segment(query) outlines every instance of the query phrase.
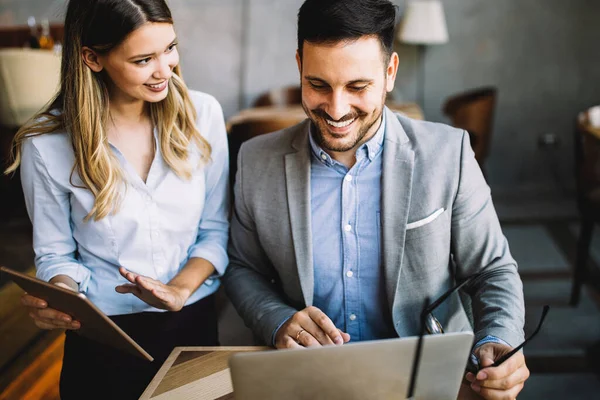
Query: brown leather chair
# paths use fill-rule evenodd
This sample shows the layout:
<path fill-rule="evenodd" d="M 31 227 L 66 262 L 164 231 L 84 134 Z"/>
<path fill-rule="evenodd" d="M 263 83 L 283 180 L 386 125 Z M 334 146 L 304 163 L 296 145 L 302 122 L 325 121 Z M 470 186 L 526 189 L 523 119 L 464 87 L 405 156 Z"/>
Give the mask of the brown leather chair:
<path fill-rule="evenodd" d="M 301 90 L 300 86 L 288 86 L 282 88 L 274 89 L 258 97 L 254 104 L 254 107 L 273 106 L 285 106 L 297 104 L 301 104 Z"/>
<path fill-rule="evenodd" d="M 497 89 L 493 87 L 484 87 L 456 95 L 448 99 L 443 107 L 443 111 L 451 120 L 453 126 L 464 129 L 469 133 L 472 147 L 480 167 L 484 170 L 484 163 L 488 155 L 492 132 L 492 127 L 497 95 Z"/>
<path fill-rule="evenodd" d="M 249 116 L 238 120 L 229 127 L 228 139 L 230 160 L 230 180 L 232 187 L 235 181 L 235 176 L 237 169 L 237 159 L 240 148 L 243 142 L 257 136 L 277 131 L 294 125 L 298 123 L 298 119 L 293 117 L 283 115 L 279 117 L 262 118 L 255 116 Z"/>
<path fill-rule="evenodd" d="M 600 222 L 600 128 L 592 128 L 587 119 L 587 112 L 582 112 L 577 118 L 574 141 L 575 159 L 575 169 L 577 193 L 577 200 L 581 224 L 577 247 L 576 259 L 570 303 L 571 306 L 576 306 L 579 302 L 581 287 L 588 276 L 587 264 L 592 236 L 595 224 Z"/>

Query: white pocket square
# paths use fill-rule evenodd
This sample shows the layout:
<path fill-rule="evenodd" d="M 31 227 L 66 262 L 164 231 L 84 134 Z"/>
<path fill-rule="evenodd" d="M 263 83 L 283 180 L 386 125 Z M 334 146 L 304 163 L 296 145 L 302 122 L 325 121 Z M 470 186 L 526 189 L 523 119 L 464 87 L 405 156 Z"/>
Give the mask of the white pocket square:
<path fill-rule="evenodd" d="M 417 228 L 425 225 L 433 221 L 444 212 L 444 208 L 439 209 L 429 216 L 421 220 L 410 223 L 407 224 L 406 229 L 407 230 L 409 230 Z"/>

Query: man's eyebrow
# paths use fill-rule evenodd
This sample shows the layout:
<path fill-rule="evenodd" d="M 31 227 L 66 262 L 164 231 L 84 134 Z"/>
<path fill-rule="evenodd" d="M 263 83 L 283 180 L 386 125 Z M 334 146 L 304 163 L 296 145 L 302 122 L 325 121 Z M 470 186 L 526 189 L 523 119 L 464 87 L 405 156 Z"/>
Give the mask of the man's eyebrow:
<path fill-rule="evenodd" d="M 146 58 L 152 56 L 156 54 L 154 53 L 149 53 L 147 54 L 141 54 L 130 57 L 129 60 L 140 59 Z M 167 48 L 173 45 L 177 40 L 177 38 L 174 38 L 166 48 Z"/>
<path fill-rule="evenodd" d="M 372 79 L 364 78 L 360 78 L 347 82 L 346 85 L 363 84 L 368 84 L 373 82 L 373 80 Z M 328 82 L 321 78 L 314 76 L 308 75 L 304 77 L 306 80 L 315 81 L 316 81 L 329 85 Z"/>
<path fill-rule="evenodd" d="M 325 80 L 315 76 L 307 75 L 305 77 L 306 80 L 317 81 L 323 83 L 328 84 Z"/>
<path fill-rule="evenodd" d="M 372 79 L 362 78 L 361 79 L 357 79 L 349 82 L 347 83 L 348 85 L 359 84 L 368 84 L 373 82 L 373 80 Z"/>

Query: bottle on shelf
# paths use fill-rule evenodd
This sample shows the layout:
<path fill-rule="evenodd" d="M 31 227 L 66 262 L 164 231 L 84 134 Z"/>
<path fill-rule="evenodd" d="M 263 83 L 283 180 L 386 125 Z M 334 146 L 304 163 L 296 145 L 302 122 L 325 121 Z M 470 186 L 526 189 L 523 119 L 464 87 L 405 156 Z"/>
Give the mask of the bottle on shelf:
<path fill-rule="evenodd" d="M 40 44 L 38 38 L 38 33 L 36 21 L 35 17 L 31 16 L 30 16 L 27 21 L 28 25 L 30 29 L 30 33 L 29 38 L 27 43 L 28 47 L 36 49 L 40 49 Z"/>
<path fill-rule="evenodd" d="M 50 25 L 48 19 L 42 19 L 41 24 L 42 32 L 39 38 L 39 45 L 41 49 L 53 50 L 54 44 L 54 40 L 50 33 Z"/>

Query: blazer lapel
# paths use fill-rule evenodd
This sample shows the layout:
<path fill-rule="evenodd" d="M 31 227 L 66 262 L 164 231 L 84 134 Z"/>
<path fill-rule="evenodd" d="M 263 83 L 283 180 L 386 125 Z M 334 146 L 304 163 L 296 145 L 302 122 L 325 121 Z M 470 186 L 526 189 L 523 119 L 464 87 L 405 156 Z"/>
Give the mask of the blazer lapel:
<path fill-rule="evenodd" d="M 285 155 L 285 168 L 288 203 L 293 243 L 297 265 L 299 279 L 306 307 L 313 305 L 314 281 L 311 224 L 310 179 L 311 164 L 308 137 L 308 129 L 309 125 L 307 121 L 292 142 L 294 151 Z"/>
<path fill-rule="evenodd" d="M 398 287 L 404 249 L 405 234 L 410 204 L 414 163 L 414 152 L 411 148 L 409 139 L 395 114 L 386 108 L 386 128 L 383 155 L 382 188 L 382 212 L 381 222 L 383 239 L 382 243 L 383 253 L 383 264 L 386 283 L 386 289 L 390 310 L 393 316 L 393 306 Z"/>

